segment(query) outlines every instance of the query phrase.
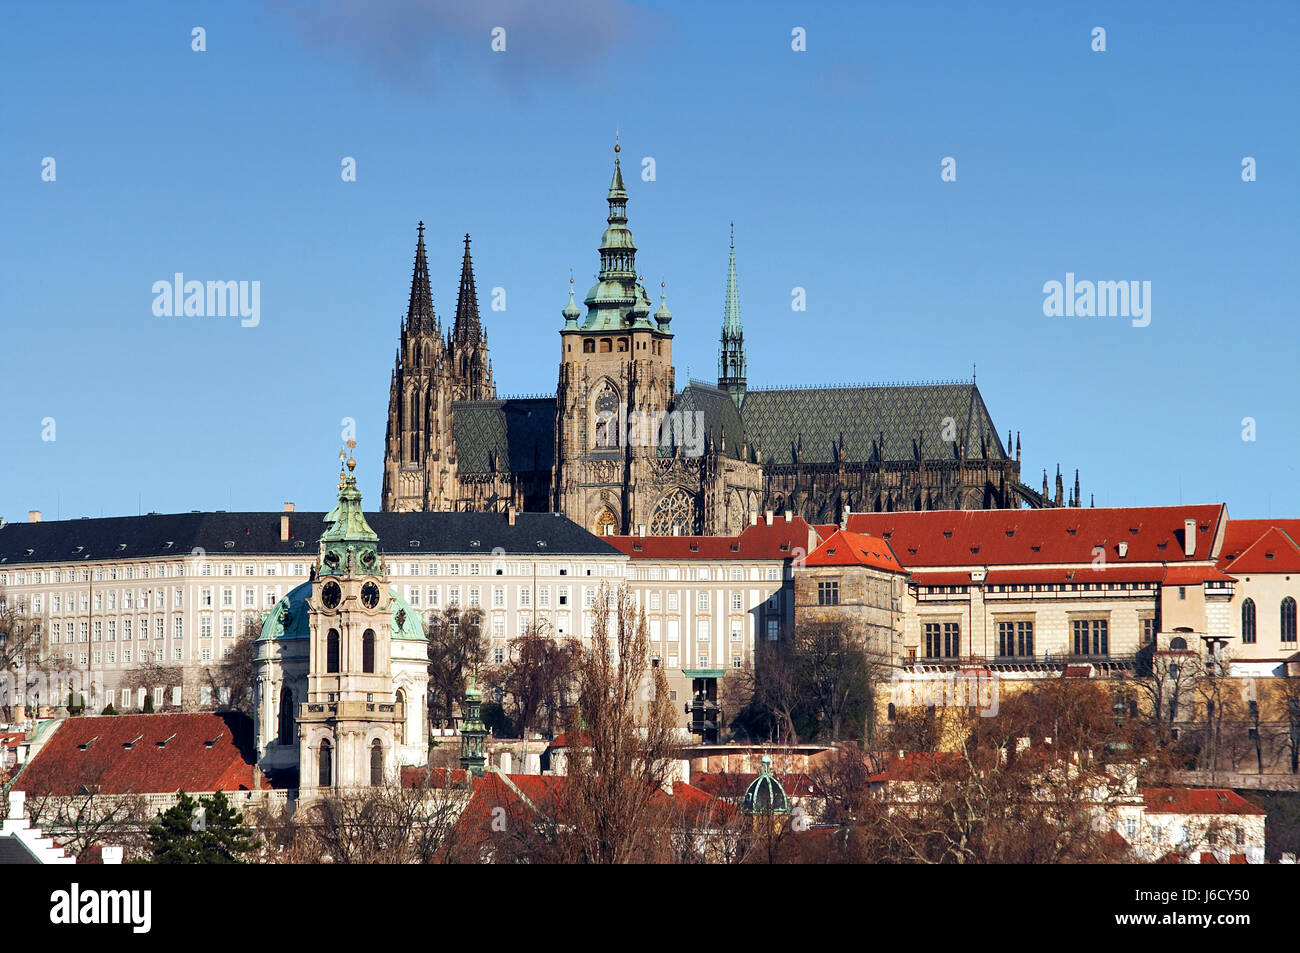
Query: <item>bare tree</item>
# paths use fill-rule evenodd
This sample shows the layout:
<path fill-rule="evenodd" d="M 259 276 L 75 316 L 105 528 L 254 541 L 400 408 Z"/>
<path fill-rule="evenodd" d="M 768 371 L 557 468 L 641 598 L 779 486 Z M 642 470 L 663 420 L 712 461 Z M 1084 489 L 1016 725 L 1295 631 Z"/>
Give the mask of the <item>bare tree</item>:
<path fill-rule="evenodd" d="M 242 712 L 253 718 L 253 685 L 255 676 L 256 642 L 261 633 L 262 621 L 256 614 L 249 614 L 244 618 L 242 630 L 228 656 L 222 658 L 216 667 L 204 667 L 204 677 L 211 690 L 214 699 L 222 699 L 223 689 L 229 693 L 221 704 L 228 709 Z"/>
<path fill-rule="evenodd" d="M 571 709 L 576 688 L 577 666 L 581 650 L 575 640 L 559 641 L 553 638 L 546 623 L 527 628 L 526 632 L 510 642 L 506 662 L 493 670 L 489 676 L 502 690 L 504 697 L 509 700 L 508 715 L 523 737 L 527 737 L 528 728 L 544 729 L 547 736 L 554 737 L 558 725 L 564 724 Z"/>
<path fill-rule="evenodd" d="M 183 685 L 183 669 L 179 666 L 166 666 L 159 663 L 151 653 L 147 661 L 140 662 L 123 677 L 122 686 L 137 691 L 141 689 L 145 690 L 148 700 L 148 706 L 152 707 L 152 696 L 156 688 L 163 688 L 163 709 L 175 707 L 167 703 L 167 686 Z"/>
<path fill-rule="evenodd" d="M 569 859 L 589 863 L 628 863 L 644 858 L 657 848 L 656 804 L 682 739 L 663 668 L 650 665 L 647 623 L 627 589 L 612 590 L 607 584 L 601 588 L 592 611 L 592 638 L 580 655 L 577 698 L 584 740 L 571 745 L 567 758 L 567 775 L 557 797 L 555 820 L 564 826 Z"/>
<path fill-rule="evenodd" d="M 456 708 L 462 701 L 470 673 L 486 659 L 486 643 L 482 631 L 482 613 L 476 609 L 462 609 L 452 605 L 440 613 L 430 613 L 427 617 L 426 627 L 429 649 L 429 708 L 431 720 L 434 712 L 442 713 L 442 725 L 448 727 L 454 724 Z"/>
<path fill-rule="evenodd" d="M 28 606 L 21 598 L 15 599 L 9 597 L 4 589 L 0 587 L 0 719 L 6 722 L 13 721 L 13 704 L 17 696 L 44 680 L 37 674 L 43 670 L 42 653 L 42 630 L 40 621 L 31 615 Z M 35 681 L 28 680 L 36 673 Z"/>

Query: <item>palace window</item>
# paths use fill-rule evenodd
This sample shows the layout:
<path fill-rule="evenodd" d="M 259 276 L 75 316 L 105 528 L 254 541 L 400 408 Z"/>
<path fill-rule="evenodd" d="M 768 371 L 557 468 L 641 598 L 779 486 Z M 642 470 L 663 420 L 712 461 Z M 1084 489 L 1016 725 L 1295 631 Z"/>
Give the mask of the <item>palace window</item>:
<path fill-rule="evenodd" d="M 1109 654 L 1108 637 L 1108 619 L 1076 619 L 1072 621 L 1074 654 L 1082 655 L 1105 656 Z"/>
<path fill-rule="evenodd" d="M 823 606 L 830 605 L 839 605 L 838 580 L 818 582 L 818 604 Z"/>
<path fill-rule="evenodd" d="M 957 658 L 960 654 L 960 624 L 956 622 L 925 623 L 924 628 L 926 644 L 926 658 Z"/>
<path fill-rule="evenodd" d="M 1295 599 L 1289 596 L 1282 600 L 1281 607 L 1281 642 L 1297 642 L 1297 605 Z"/>
<path fill-rule="evenodd" d="M 1017 656 L 1030 657 L 1034 655 L 1033 632 L 1033 622 L 1025 620 L 1019 621 L 1002 621 L 998 623 L 999 648 L 998 655 L 1005 657 L 1013 657 Z"/>
<path fill-rule="evenodd" d="M 1256 608 L 1253 599 L 1247 598 L 1242 605 L 1242 638 L 1243 644 L 1254 644 L 1256 640 Z"/>

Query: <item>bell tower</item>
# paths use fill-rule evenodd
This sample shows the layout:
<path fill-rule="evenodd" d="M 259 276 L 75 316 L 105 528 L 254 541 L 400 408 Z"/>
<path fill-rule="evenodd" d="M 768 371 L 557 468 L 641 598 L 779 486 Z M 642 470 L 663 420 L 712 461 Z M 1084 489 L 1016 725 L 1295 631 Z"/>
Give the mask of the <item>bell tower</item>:
<path fill-rule="evenodd" d="M 570 301 L 562 311 L 561 358 L 556 405 L 556 466 L 553 507 L 596 534 L 631 532 L 646 503 L 637 499 L 637 485 L 643 470 L 659 457 L 658 426 L 671 408 L 674 392 L 671 315 L 662 294 L 660 308 L 655 312 L 637 270 L 635 241 L 627 223 L 627 194 L 618 156 L 621 147 L 616 143 L 614 169 L 607 196 L 609 210 L 599 249 L 600 265 L 597 281 L 585 297 L 586 319 L 574 301 L 571 278 Z"/>
<path fill-rule="evenodd" d="M 329 791 L 382 784 L 396 778 L 399 761 L 398 745 L 402 742 L 405 717 L 394 686 L 392 659 L 394 606 L 379 548 L 379 539 L 364 517 L 354 472 L 356 463 L 350 452 L 356 441 L 348 440 L 349 451 L 341 451 L 338 503 L 325 518 L 327 528 L 320 538 L 319 559 L 314 568 L 308 605 L 309 647 L 306 698 L 299 710 L 299 786 L 303 800 Z"/>

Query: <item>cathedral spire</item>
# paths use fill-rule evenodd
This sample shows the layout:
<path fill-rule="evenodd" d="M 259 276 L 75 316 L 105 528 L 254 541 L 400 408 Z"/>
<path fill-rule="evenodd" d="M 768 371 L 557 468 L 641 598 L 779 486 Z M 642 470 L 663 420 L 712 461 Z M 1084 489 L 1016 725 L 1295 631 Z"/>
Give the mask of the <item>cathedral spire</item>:
<path fill-rule="evenodd" d="M 456 312 L 453 327 L 453 336 L 458 343 L 463 344 L 467 338 L 477 339 L 481 332 L 481 326 L 470 249 L 470 237 L 468 233 L 464 236 L 464 251 Z"/>
<path fill-rule="evenodd" d="M 732 223 L 727 281 L 726 286 L 719 361 L 719 388 L 727 390 L 738 406 L 743 402 L 746 388 L 747 366 L 738 295 L 734 241 L 734 223 Z"/>
<path fill-rule="evenodd" d="M 424 238 L 424 226 L 421 220 L 417 227 L 418 237 L 407 318 L 407 328 L 413 331 L 427 330 L 432 328 L 434 323 L 434 314 Z"/>

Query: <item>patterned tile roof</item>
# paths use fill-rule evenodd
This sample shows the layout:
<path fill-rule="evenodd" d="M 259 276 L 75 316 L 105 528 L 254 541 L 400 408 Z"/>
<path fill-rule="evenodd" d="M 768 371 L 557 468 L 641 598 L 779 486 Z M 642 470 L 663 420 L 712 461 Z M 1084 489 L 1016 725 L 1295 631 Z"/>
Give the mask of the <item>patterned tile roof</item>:
<path fill-rule="evenodd" d="M 879 458 L 885 461 L 911 461 L 920 453 L 924 459 L 956 459 L 958 442 L 944 439 L 946 428 L 952 427 L 959 439 L 965 437 L 967 457 L 978 457 L 982 438 L 988 442 L 991 459 L 1006 459 L 1006 452 L 976 385 L 958 383 L 798 389 L 751 389 L 746 393 L 741 410 L 747 440 L 763 454 L 763 463 L 793 463 L 801 442 L 804 463 L 865 462 Z"/>
<path fill-rule="evenodd" d="M 456 402 L 452 408 L 453 420 L 452 427 L 456 447 L 458 470 L 463 473 L 550 471 L 554 461 L 554 436 L 556 407 L 554 398 L 528 398 L 488 401 Z"/>
<path fill-rule="evenodd" d="M 725 439 L 726 456 L 736 459 L 740 459 L 745 443 L 745 428 L 740 411 L 731 397 L 725 390 L 693 380 L 676 399 L 673 410 L 683 413 L 702 413 L 705 431 L 712 448 L 720 450 Z"/>

